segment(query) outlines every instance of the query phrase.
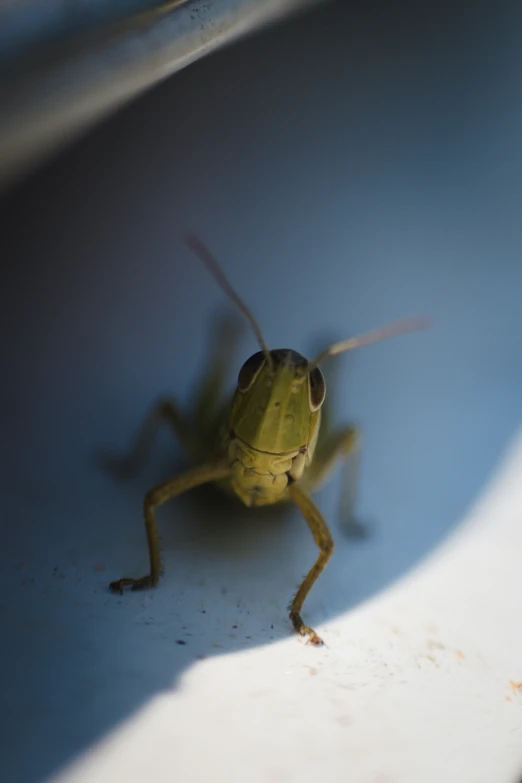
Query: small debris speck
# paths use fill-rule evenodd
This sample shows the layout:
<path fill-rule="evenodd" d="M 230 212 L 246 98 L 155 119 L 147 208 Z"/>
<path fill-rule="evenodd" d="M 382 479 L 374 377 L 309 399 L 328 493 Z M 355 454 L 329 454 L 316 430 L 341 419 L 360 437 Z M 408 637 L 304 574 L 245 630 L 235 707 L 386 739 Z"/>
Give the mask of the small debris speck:
<path fill-rule="evenodd" d="M 443 643 L 436 639 L 427 639 L 426 644 L 430 649 L 438 649 L 440 650 L 445 649 L 445 645 Z"/>

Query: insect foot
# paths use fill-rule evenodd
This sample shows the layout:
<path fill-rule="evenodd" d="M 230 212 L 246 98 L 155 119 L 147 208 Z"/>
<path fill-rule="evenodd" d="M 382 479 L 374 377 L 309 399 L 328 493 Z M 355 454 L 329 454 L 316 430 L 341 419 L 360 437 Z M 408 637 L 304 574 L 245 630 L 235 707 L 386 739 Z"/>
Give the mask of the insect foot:
<path fill-rule="evenodd" d="M 148 588 L 153 586 L 152 580 L 150 575 L 147 575 L 141 578 L 122 578 L 116 581 L 111 582 L 109 586 L 111 591 L 123 594 L 125 586 L 132 586 L 131 590 L 139 590 Z"/>
<path fill-rule="evenodd" d="M 299 614 L 295 612 L 290 612 L 290 618 L 296 632 L 301 636 L 308 637 L 307 643 L 317 647 L 321 646 L 325 643 L 312 628 L 304 624 Z"/>

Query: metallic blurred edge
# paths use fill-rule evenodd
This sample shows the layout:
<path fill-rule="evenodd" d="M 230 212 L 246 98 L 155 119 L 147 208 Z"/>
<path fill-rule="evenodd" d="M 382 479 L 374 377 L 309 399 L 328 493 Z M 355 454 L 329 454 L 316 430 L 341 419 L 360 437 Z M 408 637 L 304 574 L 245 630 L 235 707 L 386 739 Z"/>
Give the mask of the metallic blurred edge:
<path fill-rule="evenodd" d="M 68 142 L 141 92 L 209 53 L 233 41 L 295 12 L 326 0 L 188 0 L 184 2 L 175 1 L 159 3 L 156 10 L 136 14 L 87 39 L 72 42 L 43 57 L 37 53 L 32 59 L 20 62 L 10 69 L 3 66 L 0 81 L 0 194 Z"/>

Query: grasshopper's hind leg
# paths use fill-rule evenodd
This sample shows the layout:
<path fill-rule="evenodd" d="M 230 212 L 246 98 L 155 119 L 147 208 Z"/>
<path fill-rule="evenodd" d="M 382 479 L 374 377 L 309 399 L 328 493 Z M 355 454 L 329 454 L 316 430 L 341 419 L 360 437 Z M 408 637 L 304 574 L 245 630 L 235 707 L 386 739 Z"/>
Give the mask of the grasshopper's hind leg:
<path fill-rule="evenodd" d="M 346 535 L 355 538 L 365 537 L 367 533 L 367 527 L 358 520 L 355 513 L 358 486 L 361 443 L 361 435 L 355 426 L 347 426 L 327 434 L 324 440 L 319 442 L 313 461 L 309 467 L 300 483 L 303 488 L 310 492 L 316 491 L 330 476 L 339 462 L 344 462 L 341 484 L 341 491 L 340 512 L 342 527 Z"/>
<path fill-rule="evenodd" d="M 193 392 L 194 403 L 193 408 L 194 427 L 203 442 L 212 442 L 216 434 L 215 429 L 220 420 L 220 415 L 222 406 L 221 399 L 227 377 L 230 373 L 236 349 L 242 332 L 242 322 L 226 313 L 217 315 L 213 331 L 213 337 L 203 375 Z"/>
<path fill-rule="evenodd" d="M 230 467 L 222 461 L 194 468 L 158 485 L 146 494 L 144 505 L 144 514 L 150 562 L 150 572 L 141 578 L 124 577 L 110 584 L 110 590 L 122 593 L 125 586 L 131 585 L 133 590 L 138 590 L 156 586 L 161 574 L 161 557 L 158 532 L 155 514 L 156 509 L 172 498 L 199 485 L 225 478 L 230 474 Z"/>

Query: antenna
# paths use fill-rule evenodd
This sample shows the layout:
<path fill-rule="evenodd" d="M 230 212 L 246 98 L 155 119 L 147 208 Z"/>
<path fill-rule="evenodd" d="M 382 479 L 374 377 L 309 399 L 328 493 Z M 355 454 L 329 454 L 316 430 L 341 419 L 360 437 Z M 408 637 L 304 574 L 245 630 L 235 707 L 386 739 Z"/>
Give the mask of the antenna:
<path fill-rule="evenodd" d="M 199 258 L 224 292 L 235 304 L 249 322 L 256 336 L 258 342 L 262 350 L 266 357 L 269 368 L 273 370 L 273 363 L 272 358 L 264 339 L 260 327 L 245 303 L 233 288 L 216 260 L 210 251 L 200 239 L 195 234 L 188 234 L 184 236 L 184 240 L 187 245 Z"/>
<path fill-rule="evenodd" d="M 424 317 L 417 317 L 398 321 L 385 326 L 368 332 L 332 345 L 320 353 L 313 361 L 308 363 L 308 372 L 315 368 L 323 361 L 328 358 L 351 350 L 360 347 L 386 339 L 396 335 L 425 328 L 429 325 L 428 319 Z"/>

